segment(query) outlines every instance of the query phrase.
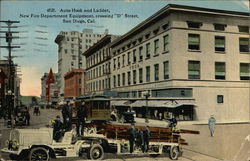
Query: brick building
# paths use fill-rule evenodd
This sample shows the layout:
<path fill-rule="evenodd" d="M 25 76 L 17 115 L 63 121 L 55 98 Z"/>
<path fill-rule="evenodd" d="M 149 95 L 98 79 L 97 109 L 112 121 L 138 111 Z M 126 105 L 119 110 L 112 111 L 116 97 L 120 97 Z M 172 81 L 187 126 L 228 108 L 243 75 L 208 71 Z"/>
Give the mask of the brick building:
<path fill-rule="evenodd" d="M 79 96 L 84 95 L 85 91 L 84 90 L 85 78 L 84 76 L 85 70 L 81 69 L 75 69 L 65 74 L 64 79 L 65 83 L 64 92 L 64 97 L 67 98 L 75 97 Z"/>

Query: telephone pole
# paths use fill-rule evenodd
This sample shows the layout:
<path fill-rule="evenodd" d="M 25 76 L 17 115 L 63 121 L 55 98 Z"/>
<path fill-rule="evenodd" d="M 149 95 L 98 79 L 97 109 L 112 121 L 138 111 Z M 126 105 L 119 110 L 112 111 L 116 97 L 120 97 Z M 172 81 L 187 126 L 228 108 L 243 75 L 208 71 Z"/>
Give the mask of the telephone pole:
<path fill-rule="evenodd" d="M 12 39 L 18 38 L 20 37 L 15 37 L 11 34 L 16 33 L 20 33 L 16 31 L 11 31 L 11 28 L 17 28 L 17 26 L 12 26 L 12 24 L 16 23 L 20 23 L 20 21 L 13 21 L 9 20 L 7 21 L 0 21 L 0 23 L 4 23 L 8 26 L 1 26 L 1 28 L 5 28 L 9 29 L 6 31 L 0 31 L 0 33 L 5 33 L 5 37 L 0 36 L 0 38 L 5 38 L 7 43 L 7 46 L 0 46 L 0 48 L 4 48 L 8 49 L 8 57 L 9 69 L 8 82 L 8 86 L 6 94 L 8 105 L 8 127 L 11 127 L 12 125 L 12 119 L 11 115 L 13 111 L 14 107 L 14 79 L 15 75 L 14 65 L 13 60 L 12 62 L 12 57 L 11 53 L 13 48 L 20 48 L 20 46 L 12 46 Z M 13 63 L 13 65 L 11 64 Z"/>

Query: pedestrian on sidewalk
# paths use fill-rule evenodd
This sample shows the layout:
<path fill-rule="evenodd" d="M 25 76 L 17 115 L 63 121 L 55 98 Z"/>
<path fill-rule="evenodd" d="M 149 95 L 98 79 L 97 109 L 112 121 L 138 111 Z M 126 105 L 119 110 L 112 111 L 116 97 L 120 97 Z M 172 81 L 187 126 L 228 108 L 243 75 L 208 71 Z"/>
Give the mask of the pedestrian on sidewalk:
<path fill-rule="evenodd" d="M 214 115 L 213 116 L 212 114 L 208 120 L 208 124 L 211 136 L 212 138 L 214 135 L 215 130 L 216 118 L 215 120 Z"/>

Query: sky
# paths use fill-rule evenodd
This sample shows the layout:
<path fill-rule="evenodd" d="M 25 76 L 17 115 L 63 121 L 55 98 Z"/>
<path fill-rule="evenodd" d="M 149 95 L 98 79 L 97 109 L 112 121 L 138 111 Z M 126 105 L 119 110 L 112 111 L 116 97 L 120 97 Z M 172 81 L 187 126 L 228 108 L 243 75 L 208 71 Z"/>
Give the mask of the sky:
<path fill-rule="evenodd" d="M 104 33 L 105 29 L 108 29 L 110 34 L 121 35 L 127 32 L 141 22 L 168 4 L 178 4 L 208 8 L 247 12 L 249 11 L 249 5 L 247 0 L 163 0 L 146 1 L 126 0 L 115 1 L 99 0 L 100 1 L 94 0 L 90 1 L 80 0 L 63 1 L 57 0 L 44 1 L 6 0 L 0 0 L 0 20 L 11 20 L 20 21 L 20 24 L 12 24 L 20 27 L 12 31 L 22 31 L 15 35 L 21 38 L 13 40 L 13 45 L 20 45 L 21 49 L 13 49 L 12 55 L 19 56 L 14 59 L 14 63 L 18 64 L 21 68 L 21 72 L 20 72 L 22 80 L 21 87 L 21 95 L 30 95 L 40 96 L 41 92 L 41 78 L 44 73 L 49 71 L 52 67 L 53 72 L 57 72 L 57 62 L 58 58 L 57 51 L 57 45 L 54 41 L 60 31 L 81 31 L 85 28 L 93 29 L 97 33 Z M 78 14 L 93 15 L 104 14 L 114 15 L 114 18 L 94 18 L 95 23 L 63 23 L 63 18 L 47 18 L 41 17 L 41 14 L 48 15 L 56 14 L 59 15 Z M 59 12 L 67 9 L 71 11 L 72 8 L 85 10 L 92 9 L 92 13 L 88 12 L 80 13 Z M 0 49 L 0 59 L 4 59 L 8 54 L 7 49 Z M 93 12 L 93 9 L 105 9 L 110 11 L 108 12 Z M 125 14 L 137 15 L 137 18 L 128 18 L 124 17 Z M 6 45 L 5 40 L 1 40 L 0 45 Z M 86 17 L 85 19 L 76 19 L 87 21 Z M 5 26 L 2 22 L 0 25 Z M 71 19 L 66 19 L 73 21 L 72 17 Z M 120 13 L 123 15 L 119 17 Z M 5 29 L 1 29 L 3 32 Z"/>

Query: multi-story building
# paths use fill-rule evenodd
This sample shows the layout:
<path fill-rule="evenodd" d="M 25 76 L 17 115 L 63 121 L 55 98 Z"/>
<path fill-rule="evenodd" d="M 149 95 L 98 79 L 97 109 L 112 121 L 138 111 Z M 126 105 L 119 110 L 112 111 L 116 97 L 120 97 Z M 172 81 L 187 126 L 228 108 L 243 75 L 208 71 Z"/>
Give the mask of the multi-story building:
<path fill-rule="evenodd" d="M 95 33 L 94 34 L 92 29 L 84 29 L 83 32 L 73 31 L 63 31 L 58 34 L 55 40 L 55 41 L 58 45 L 58 73 L 60 76 L 59 82 L 58 83 L 60 91 L 60 94 L 63 94 L 64 90 L 64 75 L 68 72 L 74 69 L 86 69 L 86 62 L 85 57 L 81 54 L 83 53 L 106 34 L 108 33 L 107 29 L 104 34 L 99 34 Z"/>
<path fill-rule="evenodd" d="M 210 115 L 214 114 L 218 122 L 238 122 L 249 121 L 249 80 L 250 76 L 249 69 L 250 66 L 249 61 L 249 13 L 232 11 L 220 10 L 177 5 L 167 5 L 122 36 L 114 41 L 111 46 L 112 50 L 111 71 L 111 89 L 118 92 L 118 96 L 113 101 L 115 105 L 124 107 L 128 106 L 133 108 L 142 115 L 150 115 L 150 117 L 163 118 L 174 116 L 179 120 L 190 120 L 207 121 Z M 142 107 L 147 105 L 147 109 Z"/>
<path fill-rule="evenodd" d="M 103 94 L 104 91 L 106 91 L 110 90 L 110 76 L 111 70 L 110 66 L 111 62 L 110 63 L 111 58 L 110 45 L 113 40 L 117 38 L 117 36 L 109 35 L 107 35 L 104 37 L 86 51 L 85 50 L 84 54 L 86 57 L 87 62 L 86 67 L 87 65 L 86 71 L 87 69 L 86 76 L 87 77 L 86 84 L 86 93 L 99 93 Z"/>
<path fill-rule="evenodd" d="M 65 98 L 71 98 L 80 96 L 84 95 L 85 91 L 84 92 L 85 82 L 85 70 L 81 69 L 75 69 L 65 74 L 64 79 L 65 82 L 64 95 Z"/>

